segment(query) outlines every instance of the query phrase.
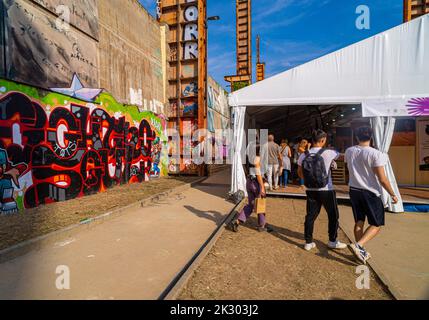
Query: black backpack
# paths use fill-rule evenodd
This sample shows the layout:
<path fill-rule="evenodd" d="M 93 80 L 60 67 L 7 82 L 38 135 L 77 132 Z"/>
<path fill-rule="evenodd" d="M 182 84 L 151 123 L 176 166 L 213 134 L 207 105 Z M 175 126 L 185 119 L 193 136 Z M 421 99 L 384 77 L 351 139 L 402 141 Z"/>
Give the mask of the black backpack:
<path fill-rule="evenodd" d="M 322 156 L 323 152 L 327 149 L 322 149 L 318 152 L 313 154 L 308 151 L 307 150 L 305 154 L 306 156 L 302 163 L 302 166 L 304 177 L 305 186 L 308 188 L 317 189 L 323 188 L 327 186 L 329 182 L 329 175 L 327 172 L 324 160 Z"/>

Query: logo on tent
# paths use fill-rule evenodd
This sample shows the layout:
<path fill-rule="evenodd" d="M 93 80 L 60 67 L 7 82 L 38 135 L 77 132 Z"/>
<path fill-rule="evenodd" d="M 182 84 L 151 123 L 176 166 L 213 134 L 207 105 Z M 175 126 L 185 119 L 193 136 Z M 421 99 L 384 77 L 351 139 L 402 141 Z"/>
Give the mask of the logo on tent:
<path fill-rule="evenodd" d="M 427 98 L 416 98 L 409 100 L 407 105 L 408 111 L 409 114 L 413 116 L 424 116 L 429 115 L 429 97 L 425 97 Z"/>

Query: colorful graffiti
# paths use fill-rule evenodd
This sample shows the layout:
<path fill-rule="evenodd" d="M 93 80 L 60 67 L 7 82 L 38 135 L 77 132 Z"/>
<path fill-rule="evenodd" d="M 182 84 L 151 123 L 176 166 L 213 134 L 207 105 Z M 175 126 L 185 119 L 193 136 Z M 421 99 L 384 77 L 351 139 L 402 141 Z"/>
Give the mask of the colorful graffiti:
<path fill-rule="evenodd" d="M 196 116 L 198 110 L 198 106 L 197 101 L 189 100 L 191 101 L 182 101 L 181 112 L 181 116 L 184 117 L 192 117 Z"/>
<path fill-rule="evenodd" d="M 19 188 L 19 178 L 27 169 L 27 165 L 22 163 L 17 165 L 15 165 L 9 162 L 8 157 L 7 151 L 3 149 L 0 149 L 0 213 L 13 213 L 18 211 L 18 206 L 13 196 L 14 190 L 13 183 Z"/>
<path fill-rule="evenodd" d="M 198 93 L 198 84 L 195 82 L 191 82 L 190 84 L 186 85 L 184 90 L 183 91 L 183 96 L 185 97 L 196 96 Z"/>
<path fill-rule="evenodd" d="M 165 132 L 166 120 L 150 112 L 140 112 L 137 107 L 119 104 L 112 96 L 105 92 L 99 92 L 97 96 L 88 95 L 84 97 L 95 99 L 90 102 L 56 92 L 43 90 L 9 81 L 0 79 L 0 213 L 11 213 L 21 209 L 35 207 L 41 204 L 63 201 L 103 191 L 116 185 L 141 182 L 164 175 L 168 172 L 167 165 L 161 154 L 166 141 Z M 87 93 L 93 89 L 83 90 Z"/>
<path fill-rule="evenodd" d="M 207 127 L 209 131 L 213 132 L 217 129 L 228 129 L 230 126 L 230 113 L 228 101 L 226 92 L 221 85 L 216 82 L 212 77 L 208 77 L 208 114 Z"/>

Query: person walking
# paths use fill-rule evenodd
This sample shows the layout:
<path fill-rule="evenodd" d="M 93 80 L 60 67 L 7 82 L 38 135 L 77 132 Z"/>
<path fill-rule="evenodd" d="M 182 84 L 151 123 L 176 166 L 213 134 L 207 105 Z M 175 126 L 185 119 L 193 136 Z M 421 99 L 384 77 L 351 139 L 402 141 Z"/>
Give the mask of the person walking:
<path fill-rule="evenodd" d="M 282 158 L 282 162 L 281 166 L 282 170 L 280 170 L 280 181 L 279 183 L 280 187 L 286 188 L 288 184 L 289 175 L 291 171 L 291 161 L 292 153 L 288 143 L 288 139 L 283 139 L 280 148 L 280 153 Z"/>
<path fill-rule="evenodd" d="M 275 144 L 275 139 L 274 135 L 269 135 L 268 140 L 268 168 L 267 172 L 270 191 L 276 190 L 278 189 L 279 175 L 279 169 L 282 158 L 280 154 L 280 147 L 276 142 Z"/>
<path fill-rule="evenodd" d="M 307 214 L 305 220 L 305 250 L 310 251 L 316 247 L 313 238 L 314 223 L 319 215 L 322 205 L 327 212 L 329 223 L 329 238 L 328 247 L 331 249 L 344 249 L 348 246 L 337 240 L 339 224 L 339 214 L 335 191 L 334 191 L 330 169 L 333 161 L 339 158 L 339 153 L 333 150 L 323 149 L 327 141 L 327 134 L 321 130 L 315 130 L 312 136 L 313 144 L 312 148 L 301 155 L 298 161 L 298 173 L 301 179 L 303 179 L 307 190 Z"/>
<path fill-rule="evenodd" d="M 292 169 L 291 176 L 292 182 L 295 182 L 297 180 L 299 180 L 298 173 L 298 162 L 299 156 L 298 151 L 300 138 L 297 138 L 293 144 L 291 148 L 292 152 Z"/>
<path fill-rule="evenodd" d="M 256 155 L 247 155 L 245 170 L 247 177 L 246 189 L 248 194 L 248 203 L 237 216 L 237 218 L 231 223 L 231 227 L 234 232 L 238 232 L 240 225 L 245 223 L 252 214 L 255 208 L 256 199 L 266 197 L 266 192 L 264 182 L 262 176 L 262 171 L 263 164 L 261 163 L 260 146 L 258 143 L 256 146 Z M 262 214 L 258 214 L 258 232 L 272 232 L 273 230 L 266 222 L 266 213 Z"/>
<path fill-rule="evenodd" d="M 345 161 L 348 167 L 350 177 L 349 181 L 350 193 L 350 197 L 355 223 L 354 233 L 356 242 L 351 244 L 351 248 L 357 259 L 361 262 L 365 264 L 371 256 L 365 248 L 366 244 L 377 236 L 385 224 L 385 207 L 381 199 L 382 187 L 386 190 L 392 198 L 394 204 L 398 203 L 398 198 L 386 176 L 385 167 L 388 163 L 388 156 L 385 154 L 371 147 L 371 140 L 373 136 L 373 130 L 369 127 L 361 127 L 354 132 L 359 144 L 346 150 L 345 157 Z M 365 221 L 368 220 L 369 226 L 365 231 Z"/>
<path fill-rule="evenodd" d="M 307 152 L 311 148 L 311 144 L 309 143 L 307 139 L 301 139 L 298 146 L 297 151 L 297 158 L 299 162 L 299 158 Z M 300 188 L 305 189 L 304 180 L 303 178 L 299 177 L 299 173 L 298 175 Z M 297 163 L 298 165 L 298 162 Z"/>

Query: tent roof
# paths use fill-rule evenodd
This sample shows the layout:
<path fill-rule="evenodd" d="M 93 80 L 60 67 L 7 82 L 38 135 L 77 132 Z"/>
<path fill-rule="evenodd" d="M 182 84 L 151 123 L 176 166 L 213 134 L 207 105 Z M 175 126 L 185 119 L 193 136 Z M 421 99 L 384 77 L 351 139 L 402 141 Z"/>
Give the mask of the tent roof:
<path fill-rule="evenodd" d="M 359 104 L 366 100 L 379 99 L 399 99 L 429 96 L 429 14 L 332 53 L 232 93 L 229 97 L 230 106 L 276 106 L 299 105 L 348 104 Z"/>

